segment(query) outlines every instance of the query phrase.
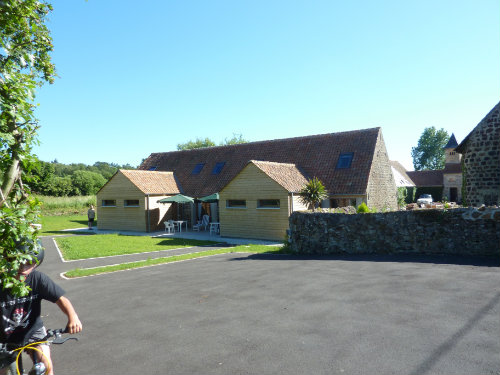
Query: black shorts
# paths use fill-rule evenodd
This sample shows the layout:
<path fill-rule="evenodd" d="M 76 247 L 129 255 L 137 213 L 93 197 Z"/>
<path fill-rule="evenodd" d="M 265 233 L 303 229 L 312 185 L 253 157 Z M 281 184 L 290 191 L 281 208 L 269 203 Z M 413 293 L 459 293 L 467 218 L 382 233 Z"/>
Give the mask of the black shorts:
<path fill-rule="evenodd" d="M 89 218 L 88 221 L 92 223 L 93 221 L 94 223 L 94 218 Z"/>

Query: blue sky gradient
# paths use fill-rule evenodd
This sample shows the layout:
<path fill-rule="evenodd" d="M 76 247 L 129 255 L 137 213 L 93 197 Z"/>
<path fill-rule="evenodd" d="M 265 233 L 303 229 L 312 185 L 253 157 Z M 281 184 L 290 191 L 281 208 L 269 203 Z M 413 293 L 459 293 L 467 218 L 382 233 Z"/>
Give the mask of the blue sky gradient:
<path fill-rule="evenodd" d="M 460 142 L 499 100 L 500 78 L 500 6 L 497 0 L 465 1 L 449 0 L 409 2 L 388 0 L 377 2 L 365 0 L 351 1 L 202 1 L 168 0 L 164 1 L 94 0 L 55 0 L 50 22 L 55 48 L 53 57 L 59 76 L 54 85 L 45 85 L 37 94 L 40 146 L 34 149 L 41 160 L 92 164 L 97 161 L 137 165 L 152 152 L 175 150 L 178 143 L 208 136 L 218 143 L 236 133 L 251 141 L 301 136 L 382 126 L 389 157 L 412 169 L 411 150 L 426 126 L 444 128 Z"/>

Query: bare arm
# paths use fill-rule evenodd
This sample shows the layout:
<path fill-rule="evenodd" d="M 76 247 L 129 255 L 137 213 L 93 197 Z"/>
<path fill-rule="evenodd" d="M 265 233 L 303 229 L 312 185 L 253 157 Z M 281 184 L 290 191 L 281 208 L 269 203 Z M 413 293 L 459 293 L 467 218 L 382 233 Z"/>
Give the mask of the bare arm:
<path fill-rule="evenodd" d="M 79 319 L 69 299 L 63 296 L 58 300 L 57 299 L 56 304 L 67 317 L 68 318 L 67 329 L 68 333 L 72 334 L 77 333 L 82 331 L 82 324 Z"/>

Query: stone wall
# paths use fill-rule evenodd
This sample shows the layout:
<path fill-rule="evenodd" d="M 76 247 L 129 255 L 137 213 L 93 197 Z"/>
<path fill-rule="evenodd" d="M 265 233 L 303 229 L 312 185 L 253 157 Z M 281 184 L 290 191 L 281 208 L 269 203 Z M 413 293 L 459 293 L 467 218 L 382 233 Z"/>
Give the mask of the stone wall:
<path fill-rule="evenodd" d="M 463 153 L 463 161 L 465 172 L 464 178 L 466 199 L 467 203 L 474 206 L 500 204 L 500 102 L 490 112 L 474 129 L 456 150 Z"/>
<path fill-rule="evenodd" d="M 319 255 L 345 253 L 356 254 L 377 253 L 381 254 L 396 253 L 407 253 L 500 256 L 500 208 L 483 209 L 464 208 L 449 210 L 423 210 L 351 215 L 344 214 L 297 212 L 290 215 L 290 245 L 293 252 L 304 254 L 315 254 Z"/>
<path fill-rule="evenodd" d="M 380 130 L 374 152 L 367 190 L 367 205 L 370 207 L 380 209 L 378 210 L 389 209 L 394 210 L 398 208 L 397 203 L 397 190 L 384 140 Z"/>

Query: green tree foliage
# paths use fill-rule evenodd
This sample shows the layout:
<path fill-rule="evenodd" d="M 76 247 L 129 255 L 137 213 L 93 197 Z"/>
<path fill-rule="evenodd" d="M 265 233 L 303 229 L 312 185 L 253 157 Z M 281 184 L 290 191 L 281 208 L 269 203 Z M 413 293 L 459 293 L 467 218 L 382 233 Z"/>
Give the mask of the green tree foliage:
<path fill-rule="evenodd" d="M 0 170 L 0 282 L 3 289 L 10 289 L 17 295 L 26 295 L 28 290 L 22 279 L 16 277 L 20 264 L 31 260 L 30 252 L 37 250 L 36 230 L 30 225 L 39 221 L 39 203 L 31 197 L 29 189 L 25 183 L 30 181 L 30 173 L 36 163 L 36 158 L 31 154 L 32 147 L 37 141 L 38 123 L 34 116 L 34 107 L 35 89 L 46 83 L 53 83 L 55 75 L 55 68 L 51 61 L 50 53 L 53 49 L 51 36 L 45 24 L 47 16 L 53 8 L 46 0 L 1 0 L 0 5 Z"/>
<path fill-rule="evenodd" d="M 444 147 L 447 143 L 449 139 L 448 133 L 443 129 L 438 130 L 434 127 L 429 127 L 424 129 L 424 131 L 419 139 L 417 147 L 413 147 L 411 152 L 413 160 L 414 170 L 436 170 L 443 169 L 445 164 L 445 152 Z"/>
<path fill-rule="evenodd" d="M 231 145 L 247 143 L 249 142 L 243 138 L 242 134 L 238 134 L 234 133 L 233 134 L 232 138 L 226 138 L 223 143 L 222 141 L 220 144 L 221 146 L 224 145 Z"/>
<path fill-rule="evenodd" d="M 187 150 L 200 148 L 217 146 L 216 145 L 213 141 L 208 138 L 202 139 L 197 137 L 195 141 L 189 141 L 185 143 L 181 143 L 177 145 L 177 150 Z"/>
<path fill-rule="evenodd" d="M 47 162 L 41 161 L 36 169 L 32 171 L 34 177 L 30 183 L 32 191 L 42 195 L 51 196 L 93 195 L 115 174 L 118 169 L 136 169 L 128 164 L 121 166 L 115 163 L 97 162 L 90 166 L 80 163 L 66 165 L 56 161 L 52 162 Z"/>
<path fill-rule="evenodd" d="M 107 182 L 101 174 L 93 172 L 81 170 L 78 170 L 73 173 L 72 180 L 73 186 L 75 190 L 75 195 L 84 195 L 84 196 L 96 194 L 99 189 Z"/>
<path fill-rule="evenodd" d="M 326 189 L 320 180 L 316 177 L 312 178 L 314 179 L 309 180 L 307 184 L 300 192 L 300 201 L 307 206 L 312 208 L 313 212 L 315 211 L 315 207 L 320 204 L 321 201 L 329 197 L 328 193 Z"/>
<path fill-rule="evenodd" d="M 208 138 L 202 139 L 197 137 L 195 141 L 189 141 L 185 143 L 181 143 L 177 145 L 177 150 L 187 150 L 199 148 L 209 147 L 213 147 L 217 145 L 215 142 Z M 231 138 L 227 138 L 222 142 L 219 143 L 219 146 L 247 143 L 249 142 L 243 138 L 242 134 L 233 133 L 233 135 Z"/>

